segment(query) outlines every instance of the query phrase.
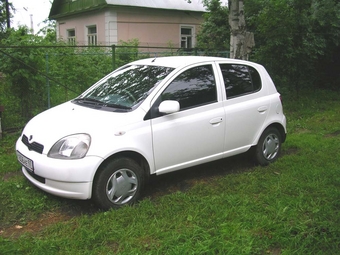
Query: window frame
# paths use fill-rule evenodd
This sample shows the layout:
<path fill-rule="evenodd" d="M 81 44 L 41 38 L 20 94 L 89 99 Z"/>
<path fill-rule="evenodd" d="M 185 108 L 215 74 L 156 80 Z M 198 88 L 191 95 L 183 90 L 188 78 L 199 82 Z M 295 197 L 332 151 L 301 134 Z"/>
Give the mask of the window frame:
<path fill-rule="evenodd" d="M 72 45 L 76 45 L 76 32 L 75 28 L 69 28 L 71 29 L 67 29 L 67 40 L 68 44 Z M 74 34 L 75 35 L 70 35 L 70 32 L 73 32 Z"/>
<path fill-rule="evenodd" d="M 180 48 L 185 49 L 190 49 L 195 47 L 195 26 L 191 25 L 186 25 L 182 24 L 184 25 L 180 25 L 179 32 L 180 33 L 179 42 Z M 191 30 L 191 34 L 190 35 L 184 34 L 182 34 L 182 29 L 189 29 Z M 188 46 L 188 38 L 190 38 L 191 42 L 191 47 Z M 182 42 L 185 42 L 185 47 L 182 47 Z"/>
<path fill-rule="evenodd" d="M 87 35 L 87 45 L 98 45 L 98 29 L 97 25 L 88 25 L 87 27 L 86 25 Z M 95 33 L 91 32 L 90 30 L 92 29 L 95 28 Z"/>
<path fill-rule="evenodd" d="M 262 79 L 261 74 L 258 69 L 253 66 L 243 63 L 227 63 L 219 62 L 221 63 L 217 63 L 221 73 L 222 82 L 226 97 L 226 100 L 230 100 L 236 98 L 238 98 L 244 96 L 253 94 L 258 92 L 261 91 L 262 87 Z M 234 65 L 246 67 L 247 69 L 247 73 L 250 79 L 252 87 L 252 91 L 246 91 L 242 93 L 235 95 L 229 96 L 228 94 L 227 85 L 225 81 L 225 77 L 223 73 L 222 66 L 223 65 L 227 65 L 234 66 Z M 256 72 L 257 79 L 258 77 L 259 79 L 258 83 L 259 82 L 258 86 L 255 86 L 254 81 L 254 74 L 252 74 L 251 70 Z"/>

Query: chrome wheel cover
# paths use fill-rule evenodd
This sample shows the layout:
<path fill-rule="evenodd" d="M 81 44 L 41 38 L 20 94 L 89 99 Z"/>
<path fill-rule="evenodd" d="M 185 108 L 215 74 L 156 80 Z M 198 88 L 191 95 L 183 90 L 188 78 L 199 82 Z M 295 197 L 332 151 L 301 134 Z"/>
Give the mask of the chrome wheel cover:
<path fill-rule="evenodd" d="M 271 132 L 264 140 L 262 146 L 262 151 L 263 155 L 266 160 L 273 160 L 277 155 L 279 151 L 280 145 L 279 138 L 276 134 L 272 133 Z"/>
<path fill-rule="evenodd" d="M 115 171 L 110 177 L 107 182 L 106 187 L 106 194 L 108 198 L 111 202 L 115 204 L 120 205 L 127 203 L 134 197 L 137 191 L 138 184 L 138 180 L 136 174 L 132 171 L 128 169 L 122 169 Z"/>

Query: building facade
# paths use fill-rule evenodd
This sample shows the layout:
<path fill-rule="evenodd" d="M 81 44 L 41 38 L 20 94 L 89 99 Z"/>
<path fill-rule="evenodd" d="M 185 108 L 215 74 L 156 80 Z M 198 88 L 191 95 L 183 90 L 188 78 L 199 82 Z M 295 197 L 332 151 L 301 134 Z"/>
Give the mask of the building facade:
<path fill-rule="evenodd" d="M 205 8 L 200 0 L 191 0 L 191 4 L 184 0 L 75 0 L 53 0 L 49 18 L 56 21 L 57 27 L 57 39 L 66 41 L 71 44 L 78 45 L 109 45 L 118 44 L 122 41 L 126 42 L 137 38 L 140 46 L 158 47 L 193 48 L 196 44 L 196 35 L 203 20 L 202 16 L 205 12 Z"/>

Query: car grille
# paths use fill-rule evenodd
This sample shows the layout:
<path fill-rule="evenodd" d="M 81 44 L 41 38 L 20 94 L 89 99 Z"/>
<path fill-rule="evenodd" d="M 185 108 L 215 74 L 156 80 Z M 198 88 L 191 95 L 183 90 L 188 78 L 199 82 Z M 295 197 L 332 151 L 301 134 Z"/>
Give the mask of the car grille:
<path fill-rule="evenodd" d="M 28 149 L 39 153 L 42 154 L 44 147 L 42 144 L 36 142 L 30 143 L 29 142 L 28 137 L 25 135 L 22 136 L 22 141 L 28 148 Z"/>

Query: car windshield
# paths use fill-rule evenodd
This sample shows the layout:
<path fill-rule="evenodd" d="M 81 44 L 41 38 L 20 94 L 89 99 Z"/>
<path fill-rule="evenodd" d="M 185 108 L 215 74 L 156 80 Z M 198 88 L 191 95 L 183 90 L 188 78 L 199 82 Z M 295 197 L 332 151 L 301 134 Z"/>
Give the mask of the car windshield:
<path fill-rule="evenodd" d="M 151 92 L 173 69 L 173 68 L 159 66 L 137 65 L 129 65 L 114 72 L 89 90 L 73 101 L 75 103 L 84 105 L 90 107 L 103 108 L 107 108 L 124 111 L 132 110 L 139 106 L 143 101 Z"/>

